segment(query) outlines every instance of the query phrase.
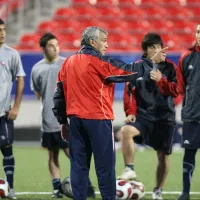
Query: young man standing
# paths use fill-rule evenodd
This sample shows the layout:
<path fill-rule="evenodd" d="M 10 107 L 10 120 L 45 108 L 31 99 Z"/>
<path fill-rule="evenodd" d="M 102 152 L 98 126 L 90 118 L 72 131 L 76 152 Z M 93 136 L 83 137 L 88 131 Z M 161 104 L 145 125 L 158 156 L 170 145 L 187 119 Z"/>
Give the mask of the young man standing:
<path fill-rule="evenodd" d="M 127 116 L 126 121 L 126 125 L 122 127 L 122 135 L 121 139 L 122 149 L 125 165 L 125 171 L 117 178 L 120 179 L 130 180 L 136 178 L 136 174 L 134 170 L 134 154 L 135 150 L 134 146 L 134 142 L 141 144 L 144 143 L 154 148 L 157 152 L 158 162 L 156 176 L 156 185 L 153 191 L 152 199 L 162 200 L 162 188 L 164 185 L 168 171 L 169 163 L 169 155 L 171 154 L 174 128 L 175 126 L 175 120 L 174 97 L 176 97 L 178 93 L 176 89 L 176 67 L 174 63 L 164 58 L 161 62 L 153 65 L 149 70 L 151 71 L 149 79 L 144 80 L 142 77 L 138 77 L 137 79 L 126 84 L 124 95 L 124 108 Z M 160 36 L 156 33 L 147 33 L 142 40 L 143 58 L 150 58 L 157 52 L 163 48 L 163 42 Z"/>
<path fill-rule="evenodd" d="M 14 175 L 15 161 L 13 153 L 13 149 L 12 145 L 14 137 L 14 125 L 13 121 L 17 118 L 20 106 L 23 93 L 24 85 L 24 78 L 25 74 L 22 65 L 20 57 L 17 51 L 5 44 L 6 31 L 6 27 L 4 21 L 0 19 L 0 139 L 0 145 L 1 151 L 3 155 L 3 168 L 10 188 L 10 192 L 8 198 L 13 199 L 17 199 L 15 195 L 14 188 Z M 11 93 L 13 82 L 16 81 L 16 88 L 14 105 L 11 107 Z"/>
<path fill-rule="evenodd" d="M 38 99 L 42 98 L 41 99 L 42 103 L 42 128 L 41 126 L 42 133 L 41 142 L 43 147 L 48 149 L 49 160 L 48 160 L 50 175 L 51 173 L 53 188 L 53 193 L 52 198 L 62 198 L 60 174 L 59 160 L 58 158 L 60 149 L 63 149 L 65 154 L 69 157 L 68 148 L 68 143 L 62 139 L 61 134 L 61 129 L 60 125 L 57 120 L 53 114 L 52 110 L 53 106 L 53 95 L 56 87 L 56 83 L 58 72 L 60 69 L 65 58 L 58 55 L 60 50 L 58 40 L 54 35 L 50 33 L 45 33 L 40 39 L 40 46 L 44 54 L 44 58 L 34 65 L 32 69 L 31 78 L 31 87 L 34 91 Z M 93 197 L 95 196 L 93 188 L 90 182 L 90 190 L 88 196 Z"/>
<path fill-rule="evenodd" d="M 114 95 L 114 82 L 123 82 L 134 79 L 135 77 L 144 75 L 144 69 L 146 65 L 152 66 L 154 62 L 159 62 L 165 55 L 163 48 L 149 59 L 145 59 L 138 63 L 127 64 L 121 61 L 113 59 L 110 57 L 105 55 L 108 45 L 107 40 L 108 34 L 104 29 L 93 26 L 85 29 L 82 35 L 81 44 L 81 48 L 78 53 L 71 56 L 65 61 L 59 73 L 58 80 L 63 83 L 66 105 L 66 115 L 68 116 L 70 123 L 70 131 L 69 146 L 71 166 L 71 173 L 70 175 L 74 200 L 85 200 L 88 186 L 87 182 L 90 166 L 91 157 L 93 153 L 100 192 L 103 200 L 116 200 L 116 194 L 115 161 L 115 148 L 113 138 L 114 140 L 112 125 L 113 115 L 112 106 Z M 135 76 L 135 72 L 139 72 Z"/>
<path fill-rule="evenodd" d="M 199 88 L 200 73 L 200 23 L 196 29 L 196 44 L 182 55 L 179 61 L 179 65 L 177 71 L 177 76 L 178 90 L 180 94 L 184 99 L 183 101 L 182 114 L 182 119 L 183 123 L 182 130 L 183 128 L 182 137 L 182 146 L 185 150 L 183 160 L 183 186 L 182 193 L 177 200 L 190 200 L 190 187 L 192 179 L 193 172 L 195 168 L 195 156 L 197 151 L 200 147 L 200 134 L 199 136 L 200 128 L 200 86 Z"/>

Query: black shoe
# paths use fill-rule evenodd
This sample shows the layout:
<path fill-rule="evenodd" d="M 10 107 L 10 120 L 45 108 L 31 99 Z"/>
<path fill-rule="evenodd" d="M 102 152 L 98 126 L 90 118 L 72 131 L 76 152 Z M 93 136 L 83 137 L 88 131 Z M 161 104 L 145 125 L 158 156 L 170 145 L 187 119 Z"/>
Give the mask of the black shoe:
<path fill-rule="evenodd" d="M 183 193 L 176 199 L 179 200 L 190 200 L 190 198 L 189 194 L 185 193 Z"/>
<path fill-rule="evenodd" d="M 95 198 L 96 197 L 94 188 L 91 184 L 90 186 L 88 186 L 87 198 Z"/>
<path fill-rule="evenodd" d="M 52 198 L 63 198 L 63 195 L 60 190 L 54 190 L 52 196 Z"/>

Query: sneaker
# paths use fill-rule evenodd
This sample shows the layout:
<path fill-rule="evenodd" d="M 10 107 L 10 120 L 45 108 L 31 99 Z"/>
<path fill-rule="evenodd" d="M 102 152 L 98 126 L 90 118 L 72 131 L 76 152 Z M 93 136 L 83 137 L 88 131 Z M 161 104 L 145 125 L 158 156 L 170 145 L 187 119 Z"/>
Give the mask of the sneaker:
<path fill-rule="evenodd" d="M 136 172 L 129 168 L 130 167 L 125 167 L 124 171 L 123 172 L 120 176 L 117 177 L 118 180 L 134 180 L 136 177 Z"/>
<path fill-rule="evenodd" d="M 88 198 L 95 198 L 96 197 L 95 192 L 94 188 L 95 189 L 91 184 L 88 188 L 87 197 Z"/>
<path fill-rule="evenodd" d="M 54 190 L 52 196 L 52 198 L 63 198 L 63 195 L 60 190 Z"/>
<path fill-rule="evenodd" d="M 155 200 L 163 200 L 162 194 L 162 190 L 160 189 L 154 188 L 152 195 L 152 199 Z"/>
<path fill-rule="evenodd" d="M 190 200 L 190 198 L 189 194 L 185 193 L 183 193 L 176 199 L 179 200 Z"/>
<path fill-rule="evenodd" d="M 17 197 L 16 197 L 14 189 L 10 189 L 9 194 L 7 197 L 7 198 L 12 199 L 17 199 Z"/>

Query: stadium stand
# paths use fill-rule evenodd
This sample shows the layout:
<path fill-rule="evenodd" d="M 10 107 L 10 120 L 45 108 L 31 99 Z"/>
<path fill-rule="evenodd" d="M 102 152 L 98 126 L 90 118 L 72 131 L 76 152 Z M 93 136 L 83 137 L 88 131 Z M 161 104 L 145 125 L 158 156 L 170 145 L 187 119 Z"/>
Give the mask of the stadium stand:
<path fill-rule="evenodd" d="M 29 48 L 33 50 L 38 50 L 38 46 L 35 43 L 38 37 L 45 32 L 53 32 L 57 35 L 62 38 L 62 42 L 61 46 L 66 50 L 76 50 L 79 48 L 78 44 L 80 44 L 80 36 L 81 32 L 85 27 L 93 25 L 99 26 L 109 31 L 109 47 L 110 51 L 117 49 L 134 51 L 136 50 L 140 50 L 140 45 L 138 45 L 146 32 L 152 31 L 157 32 L 162 35 L 165 41 L 166 38 L 166 44 L 170 44 L 171 50 L 179 50 L 191 46 L 191 34 L 194 30 L 197 23 L 200 18 L 199 10 L 200 6 L 199 2 L 196 0 L 73 0 L 65 6 L 58 7 L 47 20 L 40 20 L 36 26 L 35 31 L 31 32 L 32 38 L 27 35 L 21 35 L 20 40 L 17 45 L 17 49 L 24 49 Z M 19 0 L 1 0 L 1 5 L 5 4 L 12 8 L 10 12 L 18 8 Z M 24 5 L 27 0 L 23 0 Z"/>

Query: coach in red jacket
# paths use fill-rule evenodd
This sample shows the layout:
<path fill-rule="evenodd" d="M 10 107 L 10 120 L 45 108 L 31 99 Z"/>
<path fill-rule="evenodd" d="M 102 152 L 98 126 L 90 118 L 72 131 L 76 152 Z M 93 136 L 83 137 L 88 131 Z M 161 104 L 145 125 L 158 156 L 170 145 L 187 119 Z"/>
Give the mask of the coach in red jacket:
<path fill-rule="evenodd" d="M 108 33 L 104 30 L 98 27 L 89 27 L 82 33 L 81 47 L 80 51 L 76 54 L 70 57 L 64 62 L 59 74 L 58 80 L 63 82 L 66 104 L 66 113 L 70 121 L 70 131 L 69 146 L 71 166 L 71 181 L 74 200 L 85 200 L 87 192 L 87 183 L 92 152 L 94 155 L 95 166 L 100 190 L 103 200 L 115 200 L 116 190 L 115 165 L 115 152 L 112 127 L 112 120 L 114 119 L 112 107 L 114 95 L 114 82 L 124 82 L 129 81 L 139 76 L 143 76 L 146 74 L 145 67 L 147 65 L 152 66 L 153 63 L 160 62 L 166 54 L 162 50 L 150 59 L 145 59 L 138 63 L 129 64 L 116 60 L 104 55 L 108 47 L 107 39 Z M 137 75 L 133 73 L 137 71 Z"/>

